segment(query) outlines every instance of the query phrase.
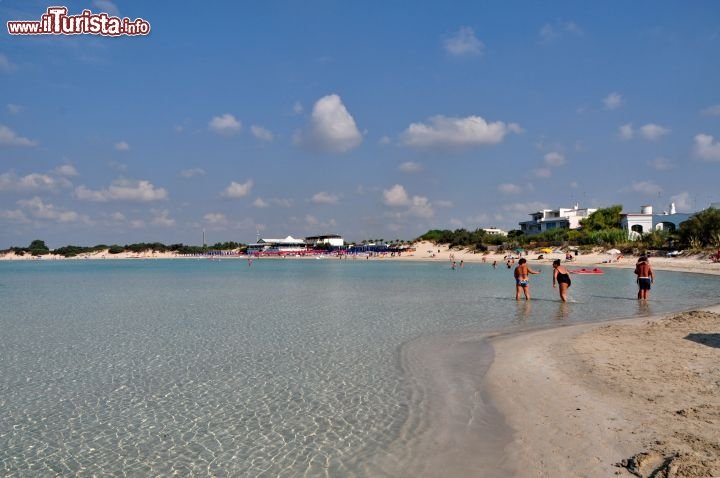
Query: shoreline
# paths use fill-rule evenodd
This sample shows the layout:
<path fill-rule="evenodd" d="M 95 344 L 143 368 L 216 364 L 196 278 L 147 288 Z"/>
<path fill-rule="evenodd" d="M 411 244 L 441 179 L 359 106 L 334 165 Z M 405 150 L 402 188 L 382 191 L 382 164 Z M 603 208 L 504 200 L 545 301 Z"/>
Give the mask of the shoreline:
<path fill-rule="evenodd" d="M 700 391 L 694 394 L 687 390 L 689 378 L 681 373 L 689 367 L 686 357 L 703 357 L 704 363 L 715 363 L 720 356 L 720 339 L 709 333 L 710 346 L 681 337 L 695 326 L 696 317 L 706 312 L 719 314 L 720 304 L 684 312 L 560 326 L 491 336 L 488 341 L 494 350 L 495 358 L 482 380 L 482 388 L 513 430 L 513 436 L 504 451 L 507 461 L 515 466 L 511 476 L 524 477 L 580 476 L 653 476 L 664 464 L 686 471 L 673 476 L 713 476 L 687 471 L 693 469 L 706 473 L 720 473 L 720 446 L 713 447 L 704 442 L 703 433 L 720 437 L 720 400 L 712 381 L 720 379 L 720 369 L 710 370 L 710 376 L 693 376 L 692 382 Z M 715 331 L 720 323 L 720 314 L 705 320 L 711 320 Z M 696 423 L 689 423 L 688 416 L 697 416 Z M 657 363 L 660 356 L 670 364 Z M 675 368 L 677 376 L 669 376 Z"/>

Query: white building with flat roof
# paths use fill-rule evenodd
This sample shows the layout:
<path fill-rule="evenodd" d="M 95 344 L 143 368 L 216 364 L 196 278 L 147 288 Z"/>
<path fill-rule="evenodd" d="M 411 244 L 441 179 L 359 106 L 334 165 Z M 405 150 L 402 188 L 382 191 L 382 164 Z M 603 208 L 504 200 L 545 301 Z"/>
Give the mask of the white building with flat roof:
<path fill-rule="evenodd" d="M 577 203 L 573 208 L 544 209 L 530 214 L 532 220 L 524 221 L 519 223 L 521 231 L 527 235 L 531 235 L 558 229 L 578 229 L 580 226 L 580 221 L 586 218 L 596 211 L 596 208 L 580 208 Z"/>
<path fill-rule="evenodd" d="M 508 232 L 501 229 L 497 228 L 492 227 L 494 228 L 484 228 L 482 229 L 486 234 L 491 235 L 507 236 Z"/>
<path fill-rule="evenodd" d="M 288 236 L 283 239 L 262 238 L 257 241 L 257 243 L 248 245 L 248 255 L 257 252 L 267 252 L 288 253 L 305 251 L 307 248 L 306 240 L 293 238 L 292 236 Z"/>

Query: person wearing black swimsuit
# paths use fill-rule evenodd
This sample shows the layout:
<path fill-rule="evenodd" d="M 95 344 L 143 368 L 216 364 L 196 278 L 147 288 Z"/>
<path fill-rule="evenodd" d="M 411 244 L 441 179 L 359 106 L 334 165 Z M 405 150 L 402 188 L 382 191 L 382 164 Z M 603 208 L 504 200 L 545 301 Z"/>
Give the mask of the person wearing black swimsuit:
<path fill-rule="evenodd" d="M 571 281 L 569 273 L 565 267 L 561 265 L 560 259 L 556 259 L 553 263 L 553 288 L 555 288 L 557 283 L 559 287 L 559 291 L 560 297 L 563 302 L 567 302 L 567 291 L 571 284 Z"/>

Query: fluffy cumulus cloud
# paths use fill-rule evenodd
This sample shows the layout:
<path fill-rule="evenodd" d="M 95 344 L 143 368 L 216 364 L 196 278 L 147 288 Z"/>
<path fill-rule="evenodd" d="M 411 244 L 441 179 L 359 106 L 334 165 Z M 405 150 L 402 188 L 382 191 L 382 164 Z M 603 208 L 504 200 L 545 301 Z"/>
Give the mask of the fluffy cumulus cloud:
<path fill-rule="evenodd" d="M 444 47 L 447 53 L 453 56 L 457 56 L 478 55 L 482 53 L 485 45 L 477 38 L 473 29 L 469 27 L 461 27 L 455 34 L 444 40 Z"/>
<path fill-rule="evenodd" d="M 266 208 L 270 206 L 270 204 L 266 201 L 260 197 L 258 197 L 252 203 L 254 207 L 261 208 Z"/>
<path fill-rule="evenodd" d="M 337 195 L 325 192 L 318 192 L 311 197 L 311 202 L 315 204 L 328 205 L 332 205 L 337 204 L 339 200 L 339 196 Z"/>
<path fill-rule="evenodd" d="M 504 184 L 499 184 L 497 188 L 501 193 L 506 194 L 518 194 L 523 192 L 523 188 L 519 185 L 508 183 L 502 183 Z"/>
<path fill-rule="evenodd" d="M 14 104 L 7 104 L 7 111 L 11 114 L 17 114 L 23 111 L 24 107 L 20 105 Z"/>
<path fill-rule="evenodd" d="M 233 181 L 230 184 L 221 194 L 224 198 L 241 198 L 247 196 L 251 191 L 254 184 L 253 180 L 249 180 L 243 183 L 240 183 Z"/>
<path fill-rule="evenodd" d="M 231 135 L 240 132 L 242 125 L 240 121 L 235 118 L 232 114 L 227 113 L 220 116 L 216 116 L 211 119 L 208 126 L 210 130 L 216 133 L 226 135 Z"/>
<path fill-rule="evenodd" d="M 603 99 L 604 109 L 609 110 L 613 110 L 619 108 L 623 104 L 623 100 L 622 95 L 616 92 L 612 92 Z"/>
<path fill-rule="evenodd" d="M 558 152 L 550 152 L 544 155 L 544 160 L 546 164 L 550 166 L 557 167 L 561 166 L 565 164 L 566 160 L 564 155 Z"/>
<path fill-rule="evenodd" d="M 57 175 L 65 177 L 73 177 L 78 175 L 77 169 L 72 165 L 68 164 L 64 164 L 56 168 L 54 171 Z"/>
<path fill-rule="evenodd" d="M 547 168 L 538 168 L 534 170 L 533 171 L 533 175 L 537 178 L 542 178 L 544 179 L 552 177 L 552 173 L 551 169 Z"/>
<path fill-rule="evenodd" d="M 400 164 L 398 168 L 401 172 L 410 173 L 414 173 L 422 171 L 422 166 L 420 163 L 409 161 Z"/>
<path fill-rule="evenodd" d="M 412 123 L 401 135 L 401 141 L 406 146 L 420 150 L 427 149 L 461 149 L 489 144 L 501 143 L 506 135 L 511 132 L 518 133 L 523 132 L 518 124 L 514 123 L 507 124 L 501 121 L 489 122 L 479 116 L 472 116 L 461 118 L 438 115 L 430 118 L 426 123 Z"/>
<path fill-rule="evenodd" d="M 269 142 L 273 141 L 273 134 L 267 129 L 263 127 L 256 125 L 251 125 L 251 132 L 255 138 L 262 141 Z"/>
<path fill-rule="evenodd" d="M 184 178 L 191 178 L 200 176 L 204 176 L 206 173 L 205 169 L 199 168 L 189 168 L 191 169 L 187 169 L 181 170 L 179 174 Z"/>
<path fill-rule="evenodd" d="M 697 134 L 694 139 L 694 148 L 696 156 L 701 159 L 707 161 L 720 161 L 720 142 L 714 139 L 713 135 L 703 134 Z"/>
<path fill-rule="evenodd" d="M 164 200 L 168 198 L 167 190 L 157 187 L 147 180 L 116 179 L 107 189 L 93 190 L 82 185 L 75 188 L 74 194 L 77 199 L 95 202 L 121 201 L 140 202 L 150 202 Z"/>
<path fill-rule="evenodd" d="M 171 218 L 168 209 L 163 209 L 161 210 L 152 210 L 153 217 L 151 222 L 154 225 L 165 227 L 173 227 L 176 223 L 175 219 Z"/>
<path fill-rule="evenodd" d="M 72 187 L 70 181 L 63 177 L 49 174 L 33 173 L 23 176 L 18 176 L 12 171 L 0 175 L 0 191 L 9 191 L 25 193 L 26 192 L 42 192 L 40 191 L 52 192 L 64 187 Z"/>
<path fill-rule="evenodd" d="M 294 142 L 312 151 L 331 153 L 344 153 L 360 145 L 362 141 L 362 136 L 356 125 L 355 120 L 346 108 L 339 95 L 331 94 L 321 98 L 315 103 L 309 124 L 302 130 L 295 133 Z"/>
<path fill-rule="evenodd" d="M 655 195 L 662 192 L 662 188 L 653 182 L 651 181 L 639 181 L 637 182 L 633 182 L 630 186 L 626 188 L 626 191 L 631 192 L 637 193 L 649 196 Z"/>
<path fill-rule="evenodd" d="M 17 203 L 20 208 L 28 212 L 34 219 L 43 220 L 48 220 L 61 223 L 85 222 L 89 222 L 88 218 L 73 211 L 63 209 L 44 202 L 38 196 L 31 199 L 25 200 L 19 200 Z"/>
<path fill-rule="evenodd" d="M 20 136 L 12 130 L 4 125 L 0 125 L 0 145 L 15 146 L 35 146 L 36 142 L 25 137 Z"/>
<path fill-rule="evenodd" d="M 122 152 L 127 151 L 130 149 L 130 145 L 125 141 L 116 142 L 114 146 L 117 151 L 121 151 Z"/>
<path fill-rule="evenodd" d="M 658 139 L 661 137 L 670 133 L 670 129 L 653 123 L 642 126 L 639 130 L 643 138 L 653 141 Z"/>
<path fill-rule="evenodd" d="M 427 197 L 419 196 L 409 196 L 407 192 L 403 186 L 399 184 L 395 184 L 389 189 L 383 191 L 383 201 L 385 205 L 394 208 L 399 208 L 403 207 L 407 209 L 399 215 L 404 216 L 411 216 L 424 218 L 428 218 L 434 216 L 434 211 L 432 205 Z"/>

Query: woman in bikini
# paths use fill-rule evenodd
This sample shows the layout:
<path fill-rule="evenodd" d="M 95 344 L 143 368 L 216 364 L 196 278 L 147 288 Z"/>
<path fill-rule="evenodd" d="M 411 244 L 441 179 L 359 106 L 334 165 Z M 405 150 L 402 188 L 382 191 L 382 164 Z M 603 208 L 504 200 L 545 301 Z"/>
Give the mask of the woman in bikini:
<path fill-rule="evenodd" d="M 559 291 L 560 297 L 563 302 L 567 302 L 567 291 L 571 284 L 571 281 L 569 273 L 565 267 L 561 265 L 560 259 L 553 260 L 553 289 L 558 285 L 559 287 Z"/>

